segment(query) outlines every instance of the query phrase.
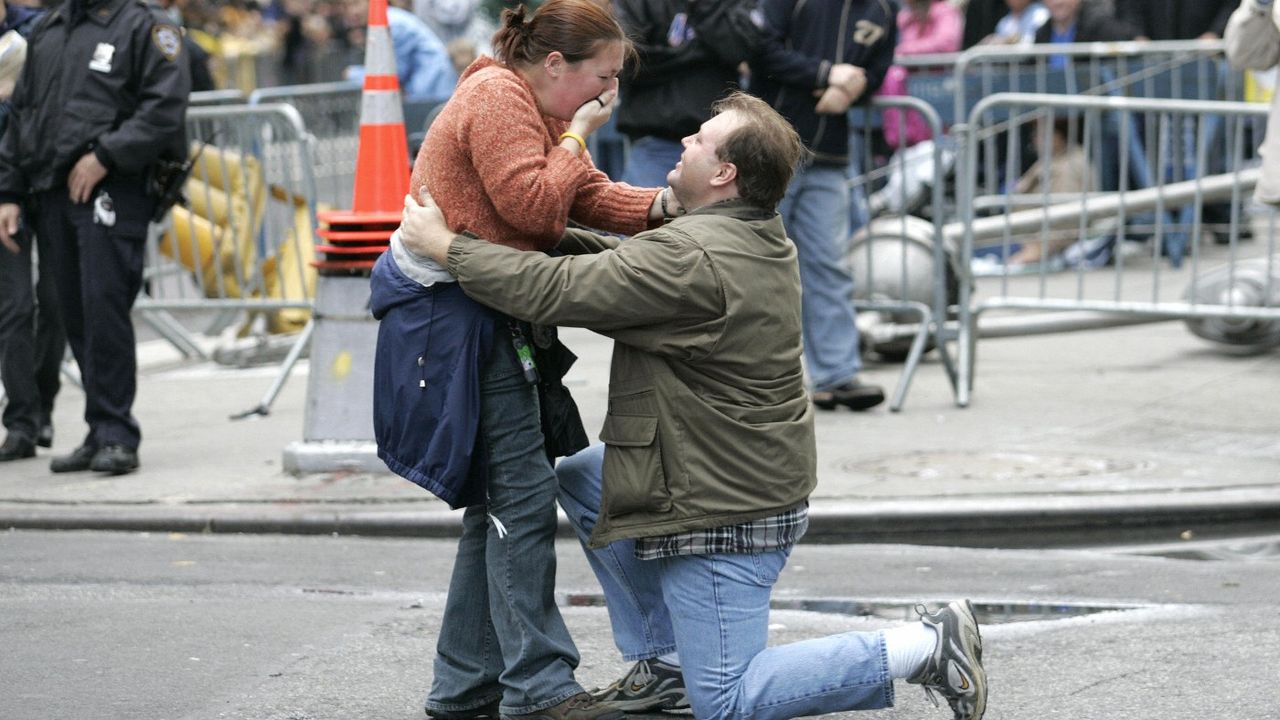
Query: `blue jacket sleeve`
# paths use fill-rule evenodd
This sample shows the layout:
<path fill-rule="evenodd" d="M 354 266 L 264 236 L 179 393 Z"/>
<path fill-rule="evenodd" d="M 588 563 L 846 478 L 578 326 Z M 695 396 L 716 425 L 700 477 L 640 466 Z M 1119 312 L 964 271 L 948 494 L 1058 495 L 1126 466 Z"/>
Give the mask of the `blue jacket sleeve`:
<path fill-rule="evenodd" d="M 445 46 L 422 22 L 398 22 L 390 22 L 390 29 L 397 65 L 397 71 L 404 95 L 408 99 L 443 101 L 451 95 L 457 82 L 457 76 Z"/>
<path fill-rule="evenodd" d="M 867 100 L 880 88 L 889 69 L 893 64 L 897 38 L 896 18 L 890 15 L 882 26 L 884 31 L 857 60 L 849 59 L 845 61 L 863 68 L 867 79 L 867 86 L 860 100 Z"/>

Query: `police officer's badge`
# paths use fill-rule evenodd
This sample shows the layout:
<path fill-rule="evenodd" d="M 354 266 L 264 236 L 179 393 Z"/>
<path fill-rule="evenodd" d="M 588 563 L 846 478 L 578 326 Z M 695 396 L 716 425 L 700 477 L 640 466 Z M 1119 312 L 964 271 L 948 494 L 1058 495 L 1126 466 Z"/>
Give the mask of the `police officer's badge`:
<path fill-rule="evenodd" d="M 169 25 L 158 24 L 153 27 L 151 35 L 153 42 L 157 48 L 167 60 L 172 61 L 178 56 L 181 50 L 181 36 L 179 28 Z"/>

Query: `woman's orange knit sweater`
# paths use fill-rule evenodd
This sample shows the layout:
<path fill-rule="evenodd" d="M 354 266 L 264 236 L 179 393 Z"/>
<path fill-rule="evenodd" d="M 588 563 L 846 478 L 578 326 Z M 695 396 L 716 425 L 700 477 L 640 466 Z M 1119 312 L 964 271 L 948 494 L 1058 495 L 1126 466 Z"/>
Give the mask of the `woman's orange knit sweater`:
<path fill-rule="evenodd" d="M 452 229 L 522 250 L 549 250 L 558 243 L 570 218 L 584 226 L 631 235 L 652 226 L 646 216 L 658 191 L 613 182 L 592 165 L 587 154 L 580 157 L 558 146 L 558 137 L 569 124 L 539 112 L 531 86 L 515 72 L 491 58 L 482 56 L 465 70 L 454 93 L 431 126 L 416 159 L 411 179 L 411 192 L 415 194 L 425 184 Z"/>

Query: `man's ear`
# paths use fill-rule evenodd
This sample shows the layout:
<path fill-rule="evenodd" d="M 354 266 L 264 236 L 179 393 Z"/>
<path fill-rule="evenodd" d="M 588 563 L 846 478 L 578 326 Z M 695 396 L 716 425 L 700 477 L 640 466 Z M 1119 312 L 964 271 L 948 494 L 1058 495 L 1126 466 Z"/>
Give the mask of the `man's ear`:
<path fill-rule="evenodd" d="M 727 162 L 722 162 L 716 174 L 710 180 L 710 184 L 715 187 L 723 187 L 736 182 L 737 174 L 737 168 L 735 164 Z"/>

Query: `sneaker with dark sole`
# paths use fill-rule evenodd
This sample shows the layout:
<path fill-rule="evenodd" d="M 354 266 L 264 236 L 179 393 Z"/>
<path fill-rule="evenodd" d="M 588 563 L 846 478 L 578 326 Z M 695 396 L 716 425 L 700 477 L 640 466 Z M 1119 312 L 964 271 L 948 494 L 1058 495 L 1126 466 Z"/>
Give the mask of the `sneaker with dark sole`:
<path fill-rule="evenodd" d="M 465 710 L 440 710 L 426 707 L 425 714 L 437 720 L 498 720 L 500 716 L 500 700 L 493 700 L 492 702 L 473 708 Z"/>
<path fill-rule="evenodd" d="M 938 640 L 933 652 L 920 672 L 907 681 L 923 685 L 927 696 L 937 705 L 936 693 L 946 698 L 953 711 L 955 720 L 981 720 L 985 712 L 987 701 L 987 678 L 982 663 L 982 642 L 978 626 L 970 601 L 953 601 L 932 614 L 923 606 L 916 606 L 922 622 L 937 632 Z"/>
<path fill-rule="evenodd" d="M 833 410 L 842 405 L 854 411 L 864 411 L 881 404 L 885 399 L 884 389 L 878 386 L 864 383 L 856 379 L 836 387 L 826 390 L 817 390 L 812 392 L 811 397 L 814 405 L 821 410 Z"/>
<path fill-rule="evenodd" d="M 688 709 L 690 705 L 681 669 L 656 659 L 638 661 L 623 677 L 601 690 L 594 691 L 593 695 L 596 699 L 610 704 L 627 713 L 641 713 L 645 712 Z"/>
<path fill-rule="evenodd" d="M 502 714 L 502 720 L 624 720 L 625 716 L 623 712 L 611 704 L 599 702 L 590 694 L 582 692 L 554 706 L 528 714 L 512 715 Z"/>

